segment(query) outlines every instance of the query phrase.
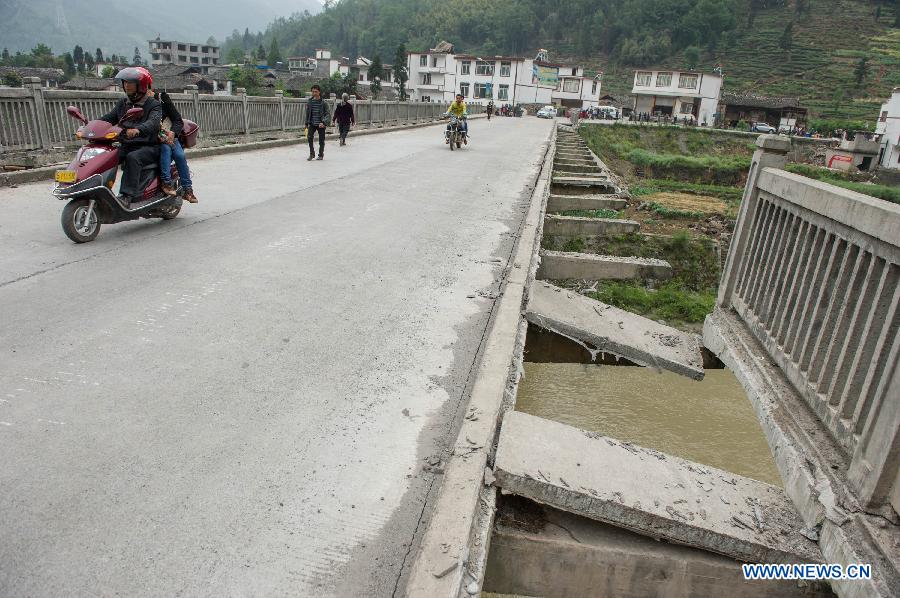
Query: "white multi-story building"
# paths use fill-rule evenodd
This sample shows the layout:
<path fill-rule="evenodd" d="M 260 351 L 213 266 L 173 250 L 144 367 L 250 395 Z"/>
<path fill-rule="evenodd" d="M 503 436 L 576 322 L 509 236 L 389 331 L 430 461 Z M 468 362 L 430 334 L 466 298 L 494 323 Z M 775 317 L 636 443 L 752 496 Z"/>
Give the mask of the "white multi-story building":
<path fill-rule="evenodd" d="M 355 75 L 358 88 L 363 91 L 369 88 L 372 82 L 369 76 L 369 70 L 373 60 L 360 56 L 353 61 L 345 59 L 338 64 L 338 72 L 343 76 L 350 74 Z M 383 75 L 381 78 L 381 89 L 397 88 L 398 84 L 393 81 L 393 65 L 382 64 Z"/>
<path fill-rule="evenodd" d="M 599 76 L 595 78 L 585 77 L 583 67 L 564 66 L 547 61 L 510 56 L 482 56 L 454 53 L 450 44 L 441 44 L 440 48 L 425 52 L 412 52 L 408 54 L 408 69 L 409 79 L 407 86 L 412 100 L 450 103 L 459 92 L 469 101 L 484 103 L 491 100 L 498 104 L 556 104 L 578 108 L 598 105 L 601 85 Z"/>
<path fill-rule="evenodd" d="M 891 98 L 882 106 L 880 116 L 876 128 L 876 135 L 881 135 L 881 147 L 879 161 L 881 168 L 900 169 L 900 86 L 893 89 Z"/>
<path fill-rule="evenodd" d="M 632 93 L 634 97 L 634 111 L 639 114 L 644 113 L 693 119 L 698 125 L 713 125 L 720 101 L 722 85 L 722 76 L 718 74 L 671 70 L 637 70 L 635 75 Z"/>
<path fill-rule="evenodd" d="M 208 72 L 209 67 L 219 65 L 219 47 L 211 45 L 157 39 L 148 41 L 150 47 L 151 59 L 150 63 L 152 67 L 164 65 L 195 66 L 201 69 L 203 73 Z"/>

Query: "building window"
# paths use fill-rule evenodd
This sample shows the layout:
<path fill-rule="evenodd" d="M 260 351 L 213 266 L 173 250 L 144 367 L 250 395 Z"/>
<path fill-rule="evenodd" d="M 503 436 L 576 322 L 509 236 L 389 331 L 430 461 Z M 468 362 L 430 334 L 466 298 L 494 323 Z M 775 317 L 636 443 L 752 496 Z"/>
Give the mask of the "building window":
<path fill-rule="evenodd" d="M 580 91 L 580 81 L 577 79 L 565 78 L 567 79 L 563 79 L 562 91 L 569 93 L 576 93 Z"/>
<path fill-rule="evenodd" d="M 211 60 L 207 57 L 203 57 L 202 62 L 202 64 L 209 64 L 209 60 Z"/>
<path fill-rule="evenodd" d="M 425 73 L 423 74 L 422 75 L 422 84 L 425 85 L 431 85 L 432 82 L 431 73 Z"/>
<path fill-rule="evenodd" d="M 471 63 L 470 61 L 462 61 L 461 66 L 460 74 L 465 75 L 470 75 Z"/>
<path fill-rule="evenodd" d="M 694 105 L 689 103 L 682 103 L 680 107 L 680 113 L 683 114 L 693 114 L 693 111 Z"/>
<path fill-rule="evenodd" d="M 486 61 L 476 61 L 476 75 L 494 76 L 494 71 L 495 63 Z"/>
<path fill-rule="evenodd" d="M 365 76 L 363 73 L 359 73 L 358 77 L 358 81 L 361 82 L 365 81 Z"/>
<path fill-rule="evenodd" d="M 432 67 L 437 67 L 438 65 L 438 58 L 437 56 L 433 56 L 432 59 Z"/>
<path fill-rule="evenodd" d="M 596 95 L 597 91 L 597 83 L 595 80 L 592 84 L 592 89 L 591 93 L 592 95 Z"/>
<path fill-rule="evenodd" d="M 158 61 L 160 58 L 160 54 L 156 53 L 154 53 L 153 55 L 152 53 L 152 58 L 154 61 Z"/>
<path fill-rule="evenodd" d="M 421 101 L 424 102 L 431 102 L 431 96 L 424 95 L 426 96 L 422 96 Z"/>
<path fill-rule="evenodd" d="M 195 53 L 198 52 L 198 46 L 196 46 L 192 45 L 190 51 Z"/>
<path fill-rule="evenodd" d="M 181 51 L 185 51 L 186 49 L 186 45 L 184 44 L 178 44 L 178 50 Z"/>
<path fill-rule="evenodd" d="M 652 72 L 637 72 L 635 80 L 635 86 L 643 87 L 647 87 L 651 85 L 652 77 Z"/>
<path fill-rule="evenodd" d="M 658 73 L 656 79 L 656 87 L 670 87 L 672 82 L 672 72 L 666 73 Z"/>
<path fill-rule="evenodd" d="M 511 77 L 511 62 L 501 62 L 500 69 L 500 77 Z"/>
<path fill-rule="evenodd" d="M 199 58 L 197 57 L 191 57 L 190 62 L 194 64 L 198 64 L 199 62 Z"/>
<path fill-rule="evenodd" d="M 470 87 L 469 83 L 461 83 L 460 86 L 460 92 L 463 96 L 464 98 L 468 98 L 469 96 Z"/>
<path fill-rule="evenodd" d="M 177 59 L 181 62 L 187 62 L 187 56 L 183 55 L 179 55 Z"/>
<path fill-rule="evenodd" d="M 682 89 L 696 89 L 698 80 L 698 75 L 694 74 L 680 74 L 678 87 Z"/>
<path fill-rule="evenodd" d="M 474 98 L 478 99 L 483 98 L 492 98 L 491 89 L 491 85 L 483 83 L 475 83 L 474 92 Z"/>
<path fill-rule="evenodd" d="M 509 85 L 500 84 L 498 92 L 498 100 L 509 100 Z"/>
<path fill-rule="evenodd" d="M 428 63 L 428 59 L 427 55 L 421 55 L 419 60 L 420 66 L 425 67 Z"/>
<path fill-rule="evenodd" d="M 573 68 L 572 69 L 572 77 L 577 76 L 577 67 Z"/>

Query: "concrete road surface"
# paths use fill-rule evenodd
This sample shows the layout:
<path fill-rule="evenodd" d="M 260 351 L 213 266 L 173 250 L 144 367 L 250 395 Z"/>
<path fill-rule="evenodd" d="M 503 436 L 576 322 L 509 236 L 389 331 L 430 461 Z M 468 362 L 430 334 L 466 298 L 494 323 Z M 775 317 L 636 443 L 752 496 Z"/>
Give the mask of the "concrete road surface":
<path fill-rule="evenodd" d="M 440 127 L 352 138 L 346 149 L 329 142 L 325 161 L 308 163 L 303 146 L 192 161 L 199 200 L 172 222 L 150 221 L 104 226 L 95 242 L 78 246 L 65 239 L 58 222 L 63 203 L 49 198 L 47 183 L 0 191 L 0 596 L 390 596 L 400 590 L 441 475 L 423 471 L 426 458 L 438 456 L 454 438 L 454 427 L 506 262 L 511 252 L 551 122 L 526 118 L 473 121 L 471 146 L 452 154 L 442 142 Z"/>

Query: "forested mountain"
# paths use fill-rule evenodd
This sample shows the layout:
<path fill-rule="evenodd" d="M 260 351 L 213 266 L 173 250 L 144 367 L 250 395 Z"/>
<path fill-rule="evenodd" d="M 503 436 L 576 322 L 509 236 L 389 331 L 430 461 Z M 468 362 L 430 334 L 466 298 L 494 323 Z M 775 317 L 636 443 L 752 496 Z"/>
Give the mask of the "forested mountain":
<path fill-rule="evenodd" d="M 458 51 L 533 56 L 538 48 L 547 48 L 553 57 L 583 62 L 604 73 L 604 89 L 621 95 L 629 90 L 632 68 L 645 66 L 710 68 L 721 65 L 729 90 L 800 96 L 819 116 L 869 118 L 900 79 L 900 0 L 413 0 L 340 0 L 313 17 L 296 16 L 276 19 L 259 36 L 242 34 L 228 38 L 227 47 L 251 50 L 261 44 L 267 48 L 275 36 L 283 55 L 308 54 L 322 46 L 342 55 L 392 58 L 399 44 L 405 43 L 408 50 L 426 50 L 442 39 L 454 43 Z"/>
<path fill-rule="evenodd" d="M 0 0 L 0 47 L 7 47 L 10 52 L 26 52 L 39 43 L 46 44 L 59 55 L 77 45 L 94 48 L 99 47 L 107 54 L 117 53 L 132 56 L 135 45 L 145 54 L 148 50 L 147 41 L 158 36 L 204 42 L 211 36 L 221 40 L 236 28 L 262 29 L 277 16 L 306 12 L 315 13 L 321 9 L 321 3 L 315 0 L 154 0 L 149 3 L 121 3 L 92 0 Z"/>

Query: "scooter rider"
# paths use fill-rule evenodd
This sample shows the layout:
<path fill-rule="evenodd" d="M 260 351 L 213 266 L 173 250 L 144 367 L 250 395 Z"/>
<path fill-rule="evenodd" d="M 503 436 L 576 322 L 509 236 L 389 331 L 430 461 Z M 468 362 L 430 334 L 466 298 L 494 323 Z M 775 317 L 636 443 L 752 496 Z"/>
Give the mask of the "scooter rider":
<path fill-rule="evenodd" d="M 451 103 L 445 116 L 456 116 L 459 120 L 461 128 L 464 134 L 463 137 L 463 141 L 467 144 L 468 133 L 467 116 L 467 108 L 462 94 L 456 94 L 456 98 L 454 102 Z M 449 144 L 449 136 L 445 142 Z"/>
<path fill-rule="evenodd" d="M 120 198 L 126 203 L 139 200 L 143 193 L 140 184 L 142 170 L 149 165 L 158 166 L 160 153 L 158 138 L 162 116 L 161 102 L 146 94 L 152 83 L 152 78 L 147 70 L 130 67 L 120 70 L 115 79 L 121 86 L 127 97 L 121 99 L 111 112 L 99 118 L 112 124 L 118 124 L 129 109 L 136 107 L 144 108 L 142 115 L 135 120 L 122 122 L 124 131 L 119 150 L 119 160 L 124 165 L 120 188 Z"/>

